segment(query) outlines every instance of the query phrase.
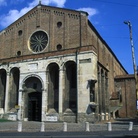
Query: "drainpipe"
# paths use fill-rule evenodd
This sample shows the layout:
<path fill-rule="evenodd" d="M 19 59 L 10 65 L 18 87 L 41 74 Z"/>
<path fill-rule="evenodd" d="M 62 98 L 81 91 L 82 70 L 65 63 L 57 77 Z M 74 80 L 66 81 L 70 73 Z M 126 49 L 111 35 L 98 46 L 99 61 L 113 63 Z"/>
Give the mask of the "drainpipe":
<path fill-rule="evenodd" d="M 76 86 L 77 100 L 77 106 L 76 119 L 77 124 L 78 122 L 78 50 L 76 50 L 75 56 L 76 60 L 75 58 L 76 62 Z"/>
<path fill-rule="evenodd" d="M 80 36 L 80 48 L 82 45 L 82 41 L 81 43 L 82 39 L 82 38 L 81 34 L 82 32 L 81 25 L 81 10 L 80 12 L 80 17 L 79 22 L 80 26 L 79 30 Z"/>

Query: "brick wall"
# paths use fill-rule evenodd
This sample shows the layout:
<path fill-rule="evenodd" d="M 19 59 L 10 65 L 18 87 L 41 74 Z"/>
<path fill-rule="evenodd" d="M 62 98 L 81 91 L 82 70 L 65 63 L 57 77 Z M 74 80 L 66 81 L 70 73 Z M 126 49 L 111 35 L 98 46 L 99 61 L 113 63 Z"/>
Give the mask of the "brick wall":
<path fill-rule="evenodd" d="M 80 39 L 82 39 L 82 42 L 83 46 L 86 46 L 87 32 L 87 16 L 81 15 L 80 16 L 80 12 L 78 12 L 70 10 L 65 10 L 61 9 L 42 6 L 42 8 L 40 9 L 36 8 L 32 10 L 25 15 L 7 28 L 6 27 L 5 32 L 0 35 L 1 44 L 1 51 L 0 58 L 2 59 L 4 58 L 15 57 L 18 51 L 20 51 L 22 56 L 27 55 L 32 55 L 32 52 L 28 50 L 28 46 L 27 41 L 28 43 L 29 38 L 33 32 L 40 29 L 45 31 L 48 33 L 49 39 L 49 44 L 47 48 L 44 52 L 58 51 L 57 50 L 57 46 L 58 44 L 62 45 L 62 49 L 66 49 L 78 47 L 80 46 Z M 56 25 L 60 22 L 62 23 L 61 28 Z M 23 34 L 19 35 L 19 33 L 21 30 Z M 80 28 L 83 28 L 81 32 Z M 81 23 L 80 25 L 80 21 L 81 19 Z"/>
<path fill-rule="evenodd" d="M 135 84 L 135 80 L 133 75 L 130 75 L 126 76 L 119 76 L 115 79 L 116 85 L 116 87 L 120 87 L 121 88 L 122 100 L 122 104 L 121 102 L 122 107 L 119 111 L 119 117 L 123 117 L 124 118 L 129 117 L 133 118 L 131 117 L 135 117 L 136 113 L 136 93 Z"/>

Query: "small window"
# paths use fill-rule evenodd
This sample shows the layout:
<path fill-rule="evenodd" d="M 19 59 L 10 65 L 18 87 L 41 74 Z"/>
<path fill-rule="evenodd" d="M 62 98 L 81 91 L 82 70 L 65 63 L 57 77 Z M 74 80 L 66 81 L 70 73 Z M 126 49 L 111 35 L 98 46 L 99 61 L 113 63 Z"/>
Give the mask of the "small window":
<path fill-rule="evenodd" d="M 61 50 L 62 49 L 62 45 L 60 44 L 57 45 L 57 50 Z"/>
<path fill-rule="evenodd" d="M 19 36 L 23 35 L 22 34 L 22 30 L 19 30 L 18 33 Z"/>
<path fill-rule="evenodd" d="M 21 56 L 21 51 L 17 51 L 16 55 L 19 56 Z"/>
<path fill-rule="evenodd" d="M 37 24 L 36 28 L 40 28 L 39 24 L 38 26 Z"/>
<path fill-rule="evenodd" d="M 62 26 L 62 22 L 58 22 L 57 25 L 58 29 L 59 28 Z"/>

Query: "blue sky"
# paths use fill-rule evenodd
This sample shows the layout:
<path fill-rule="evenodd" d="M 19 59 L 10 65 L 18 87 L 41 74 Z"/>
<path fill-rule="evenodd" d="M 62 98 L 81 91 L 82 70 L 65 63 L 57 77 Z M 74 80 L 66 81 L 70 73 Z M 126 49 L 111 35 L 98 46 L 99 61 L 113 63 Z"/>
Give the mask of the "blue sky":
<path fill-rule="evenodd" d="M 128 72 L 128 73 L 132 74 L 134 73 L 133 68 L 132 55 L 130 42 L 128 25 L 127 25 L 122 22 L 126 21 L 130 21 L 132 25 L 132 33 L 134 45 L 134 49 L 135 55 L 136 65 L 138 65 L 138 19 L 137 15 L 138 11 L 138 0 L 41 0 L 41 4 L 47 5 L 70 9 L 87 11 L 89 14 L 89 19 L 94 26 L 102 37 L 110 47 L 113 51 L 121 63 Z M 12 23 L 28 11 L 38 4 L 39 0 L 0 0 L 0 30 L 2 30 Z"/>

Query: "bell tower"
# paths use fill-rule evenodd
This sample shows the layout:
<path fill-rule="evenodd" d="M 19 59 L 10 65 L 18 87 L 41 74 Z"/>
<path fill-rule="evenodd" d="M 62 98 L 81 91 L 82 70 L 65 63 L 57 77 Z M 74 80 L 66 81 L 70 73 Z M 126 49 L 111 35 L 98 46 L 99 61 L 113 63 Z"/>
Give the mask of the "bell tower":
<path fill-rule="evenodd" d="M 41 0 L 39 0 L 39 5 L 41 5 Z"/>

